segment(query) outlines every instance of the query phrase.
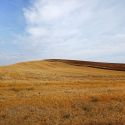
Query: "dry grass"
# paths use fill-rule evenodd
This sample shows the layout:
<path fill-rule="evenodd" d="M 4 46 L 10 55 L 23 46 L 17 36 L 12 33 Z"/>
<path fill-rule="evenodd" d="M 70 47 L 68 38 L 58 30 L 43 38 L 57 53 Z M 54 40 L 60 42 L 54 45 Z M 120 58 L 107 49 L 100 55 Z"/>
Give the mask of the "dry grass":
<path fill-rule="evenodd" d="M 41 62 L 36 62 L 22 63 L 10 66 L 0 68 L 0 125 L 124 125 L 125 123 L 125 72 L 123 71 L 107 70 L 83 66 L 78 66 L 63 62 L 57 61 L 43 61 Z"/>

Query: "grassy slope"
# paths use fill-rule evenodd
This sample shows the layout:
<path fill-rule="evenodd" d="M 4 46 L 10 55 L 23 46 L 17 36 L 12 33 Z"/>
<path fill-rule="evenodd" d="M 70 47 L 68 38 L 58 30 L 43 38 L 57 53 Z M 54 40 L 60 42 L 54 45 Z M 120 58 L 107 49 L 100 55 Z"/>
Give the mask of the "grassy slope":
<path fill-rule="evenodd" d="M 111 64 L 87 62 L 76 61 L 66 60 L 46 60 L 44 61 L 37 61 L 24 63 L 20 63 L 13 65 L 0 68 L 0 125 L 29 125 L 27 124 L 34 125 L 78 125 L 97 124 L 101 125 L 110 124 L 116 125 L 125 123 L 125 70 L 125 64 Z"/>

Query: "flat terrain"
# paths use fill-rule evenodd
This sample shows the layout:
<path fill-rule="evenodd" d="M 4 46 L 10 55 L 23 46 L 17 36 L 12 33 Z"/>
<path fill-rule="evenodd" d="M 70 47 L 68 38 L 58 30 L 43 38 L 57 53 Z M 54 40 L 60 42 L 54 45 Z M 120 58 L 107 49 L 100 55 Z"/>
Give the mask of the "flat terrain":
<path fill-rule="evenodd" d="M 125 64 L 113 64 L 90 62 L 70 60 L 45 60 L 43 61 L 39 61 L 19 63 L 14 65 L 0 67 L 0 125 L 125 125 Z"/>

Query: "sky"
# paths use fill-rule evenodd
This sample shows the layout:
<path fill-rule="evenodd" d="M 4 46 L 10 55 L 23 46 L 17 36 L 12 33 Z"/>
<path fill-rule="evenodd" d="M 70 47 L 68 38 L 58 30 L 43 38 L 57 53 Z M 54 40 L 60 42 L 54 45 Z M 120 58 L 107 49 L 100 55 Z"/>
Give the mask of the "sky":
<path fill-rule="evenodd" d="M 0 65 L 6 65 L 24 61 L 37 60 L 58 58 L 63 59 L 73 59 L 93 61 L 113 62 L 118 63 L 125 63 L 125 0 L 0 0 Z"/>

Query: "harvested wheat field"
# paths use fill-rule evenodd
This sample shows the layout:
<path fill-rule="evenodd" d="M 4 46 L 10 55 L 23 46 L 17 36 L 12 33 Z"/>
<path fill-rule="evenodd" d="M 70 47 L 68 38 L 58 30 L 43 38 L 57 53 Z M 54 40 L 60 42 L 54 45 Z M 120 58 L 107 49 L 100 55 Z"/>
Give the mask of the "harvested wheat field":
<path fill-rule="evenodd" d="M 90 62 L 70 60 L 53 60 L 49 60 L 19 63 L 14 65 L 0 67 L 0 125 L 125 125 L 125 64 L 114 64 Z"/>

